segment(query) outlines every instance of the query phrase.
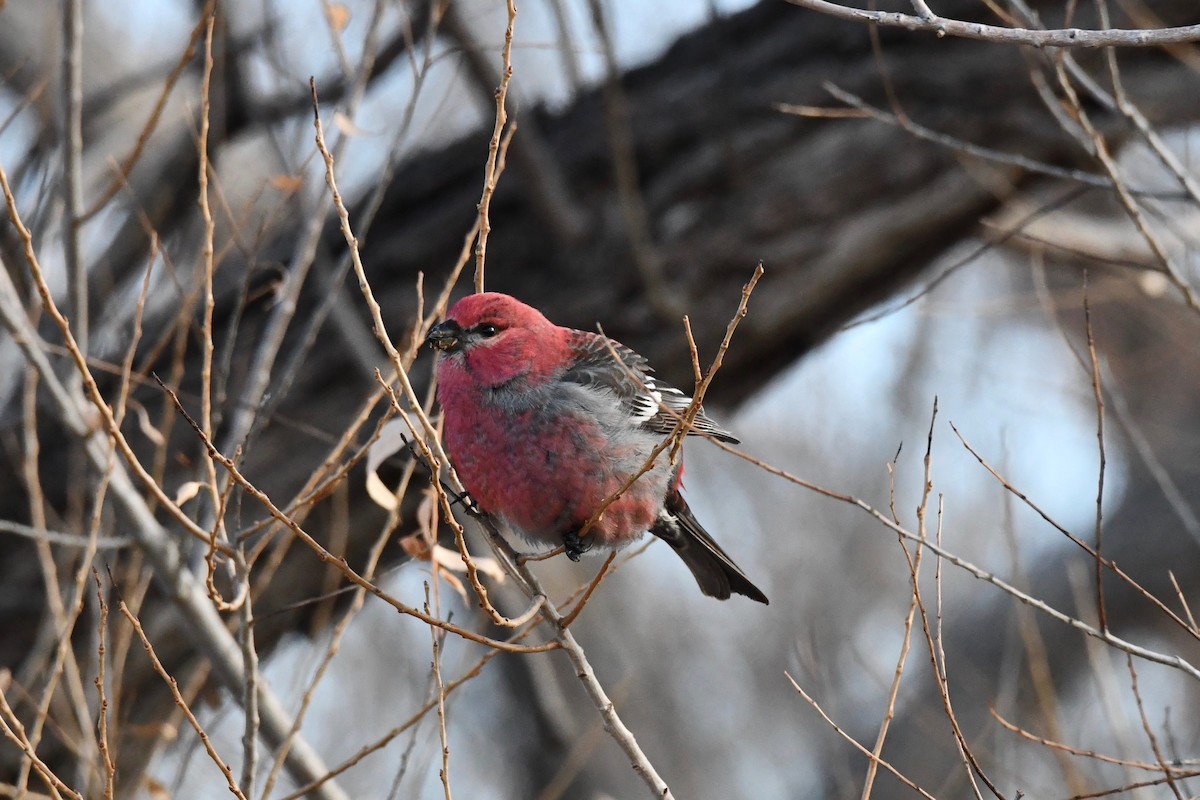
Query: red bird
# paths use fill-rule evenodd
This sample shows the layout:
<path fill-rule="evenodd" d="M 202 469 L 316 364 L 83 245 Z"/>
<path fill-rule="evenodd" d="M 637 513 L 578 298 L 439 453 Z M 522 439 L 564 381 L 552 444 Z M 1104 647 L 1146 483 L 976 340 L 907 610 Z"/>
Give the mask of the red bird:
<path fill-rule="evenodd" d="M 665 451 L 657 456 L 654 466 L 629 487 L 582 536 L 579 530 L 603 503 L 637 473 L 692 399 L 651 376 L 646 359 L 617 342 L 598 334 L 557 326 L 534 308 L 501 293 L 480 293 L 461 299 L 429 334 L 426 342 L 441 352 L 437 395 L 444 412 L 444 444 L 459 476 L 479 508 L 500 518 L 531 542 L 564 546 L 568 557 L 575 561 L 594 544 L 615 549 L 636 540 L 647 530 L 667 542 L 690 568 L 704 594 L 724 600 L 737 593 L 766 604 L 767 598 L 702 528 L 680 493 L 682 465 L 672 466 Z M 734 443 L 739 441 L 700 412 L 690 432 Z"/>

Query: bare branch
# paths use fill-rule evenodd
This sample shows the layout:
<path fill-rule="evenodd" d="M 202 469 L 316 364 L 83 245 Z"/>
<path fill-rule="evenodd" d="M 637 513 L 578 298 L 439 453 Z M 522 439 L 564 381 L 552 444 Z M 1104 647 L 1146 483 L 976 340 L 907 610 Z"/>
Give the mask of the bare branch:
<path fill-rule="evenodd" d="M 1084 48 L 1111 47 L 1149 47 L 1200 41 L 1200 25 L 1181 26 L 1155 30 L 1125 29 L 1094 30 L 1074 28 L 1047 30 L 1041 29 L 1011 28 L 945 18 L 935 15 L 917 16 L 895 12 L 874 11 L 854 8 L 823 0 L 787 0 L 794 5 L 844 20 L 890 27 L 897 27 L 916 32 L 932 32 L 939 38 L 950 36 L 991 42 L 1039 47 Z"/>
<path fill-rule="evenodd" d="M 230 792 L 240 800 L 247 800 L 234 778 L 230 768 L 216 751 L 206 731 L 197 719 L 181 694 L 176 679 L 166 670 L 145 633 L 139 620 L 122 600 L 118 608 L 134 628 L 152 662 L 155 669 L 167 684 L 178 707 L 182 710 L 203 744 L 210 757 L 225 777 Z"/>
<path fill-rule="evenodd" d="M 63 138 L 65 210 L 63 243 L 67 269 L 71 316 L 77 340 L 82 351 L 87 353 L 89 325 L 88 319 L 87 268 L 80 250 L 80 229 L 83 215 L 82 162 L 83 158 L 82 113 L 82 98 L 83 0 L 64 0 L 63 5 L 63 57 L 62 62 L 63 82 L 64 134 Z"/>

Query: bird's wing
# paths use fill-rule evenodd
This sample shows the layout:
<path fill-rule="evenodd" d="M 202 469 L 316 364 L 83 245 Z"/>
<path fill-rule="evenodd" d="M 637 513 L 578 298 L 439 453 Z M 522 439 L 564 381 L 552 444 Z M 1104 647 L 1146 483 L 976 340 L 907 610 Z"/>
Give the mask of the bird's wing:
<path fill-rule="evenodd" d="M 648 431 L 665 434 L 673 430 L 678 418 L 688 407 L 692 400 L 690 396 L 652 375 L 653 371 L 644 357 L 618 342 L 598 334 L 576 330 L 572 340 L 574 355 L 571 366 L 560 376 L 561 380 L 611 392 L 622 404 L 627 414 L 636 425 Z M 725 442 L 738 443 L 738 439 L 711 420 L 701 410 L 694 421 L 690 435 L 710 435 Z"/>

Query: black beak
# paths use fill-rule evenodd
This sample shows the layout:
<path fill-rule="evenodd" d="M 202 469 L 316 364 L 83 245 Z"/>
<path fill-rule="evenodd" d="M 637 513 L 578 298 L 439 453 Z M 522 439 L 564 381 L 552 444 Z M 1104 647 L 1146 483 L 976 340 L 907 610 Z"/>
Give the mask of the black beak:
<path fill-rule="evenodd" d="M 433 327 L 429 332 L 426 339 L 426 344 L 437 350 L 444 351 L 451 351 L 459 345 L 462 334 L 462 330 L 459 324 L 452 320 L 447 320 Z"/>

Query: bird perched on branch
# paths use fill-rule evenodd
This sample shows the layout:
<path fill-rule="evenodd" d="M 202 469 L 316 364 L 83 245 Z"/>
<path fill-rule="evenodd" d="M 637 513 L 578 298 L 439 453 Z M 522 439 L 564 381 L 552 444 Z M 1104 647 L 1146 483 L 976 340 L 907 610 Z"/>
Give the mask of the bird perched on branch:
<path fill-rule="evenodd" d="M 502 519 L 529 541 L 564 546 L 567 556 L 576 562 L 589 547 L 617 548 L 636 540 L 647 530 L 670 544 L 690 569 L 704 594 L 726 600 L 734 592 L 766 604 L 767 598 L 702 528 L 680 493 L 682 466 L 671 463 L 666 449 L 642 472 L 654 450 L 674 428 L 692 399 L 654 377 L 645 359 L 620 343 L 598 334 L 557 326 L 536 309 L 501 293 L 480 293 L 461 299 L 428 334 L 427 343 L 440 352 L 437 395 L 444 412 L 444 444 L 459 476 L 479 508 Z M 699 411 L 689 433 L 735 443 L 739 440 Z M 591 526 L 585 528 L 607 500 L 611 501 Z"/>

